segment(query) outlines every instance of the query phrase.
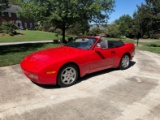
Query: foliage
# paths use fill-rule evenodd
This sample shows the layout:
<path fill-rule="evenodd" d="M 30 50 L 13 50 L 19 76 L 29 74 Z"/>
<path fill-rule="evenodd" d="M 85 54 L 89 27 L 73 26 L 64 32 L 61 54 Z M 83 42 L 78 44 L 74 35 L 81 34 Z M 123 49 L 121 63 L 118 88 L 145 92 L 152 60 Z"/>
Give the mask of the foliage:
<path fill-rule="evenodd" d="M 17 5 L 21 5 L 19 4 L 25 0 L 8 0 L 9 4 Z"/>
<path fill-rule="evenodd" d="M 106 27 L 105 33 L 106 31 L 107 36 L 112 37 L 118 37 L 122 36 L 132 38 L 135 36 L 136 32 L 133 28 L 134 28 L 134 24 L 133 19 L 131 16 L 127 15 L 123 15 L 118 19 L 113 22 L 115 23 L 110 24 L 109 23 Z"/>
<path fill-rule="evenodd" d="M 1 28 L 2 28 L 2 32 L 6 33 L 12 36 L 12 34 L 13 36 L 15 32 L 17 28 L 17 26 L 12 22 L 3 22 Z"/>
<path fill-rule="evenodd" d="M 0 12 L 8 7 L 8 0 L 0 0 Z"/>
<path fill-rule="evenodd" d="M 152 33 L 151 38 L 156 39 L 160 39 L 160 34 L 153 34 Z"/>
<path fill-rule="evenodd" d="M 127 15 L 122 15 L 119 19 L 115 20 L 115 25 L 116 23 L 119 27 L 119 31 L 121 36 L 124 36 L 129 37 L 133 36 L 134 32 L 133 34 L 133 30 L 132 32 L 131 29 L 133 24 L 133 20 L 131 16 Z"/>
<path fill-rule="evenodd" d="M 50 32 L 55 32 L 55 28 L 53 27 L 51 27 L 47 30 Z"/>
<path fill-rule="evenodd" d="M 98 28 L 92 28 L 94 29 L 90 30 L 89 34 L 91 35 L 95 35 L 95 36 L 100 34 L 101 32 L 102 31 Z"/>
<path fill-rule="evenodd" d="M 79 22 L 74 22 L 72 26 L 69 27 L 71 28 L 68 28 L 66 32 L 69 34 L 79 35 L 82 34 L 80 35 L 86 34 L 89 30 L 90 27 L 88 21 L 77 21 Z"/>
<path fill-rule="evenodd" d="M 61 34 L 62 34 L 61 28 L 60 30 L 58 27 L 58 30 L 57 28 L 55 32 L 60 35 Z"/>
<path fill-rule="evenodd" d="M 0 33 L 4 32 L 3 31 L 2 26 L 0 26 Z"/>
<path fill-rule="evenodd" d="M 148 35 L 143 35 L 144 40 L 145 39 L 148 39 L 149 38 Z"/>
<path fill-rule="evenodd" d="M 106 33 L 108 37 L 114 37 L 112 38 L 119 37 L 120 36 L 119 25 L 115 23 L 111 23 L 113 24 L 108 24 L 105 30 L 105 34 Z"/>
<path fill-rule="evenodd" d="M 48 20 L 50 24 L 51 23 L 57 28 L 61 29 L 62 30 L 63 40 L 64 42 L 65 38 L 65 32 L 67 28 L 73 27 L 73 23 L 78 22 L 80 23 L 82 21 L 89 22 L 87 21 L 103 22 L 107 20 L 109 15 L 113 10 L 114 5 L 115 1 L 113 0 L 69 0 L 28 0 L 21 4 L 23 9 L 20 13 L 20 15 L 24 17 L 31 18 L 33 17 L 37 22 L 39 21 L 41 25 L 44 21 Z"/>
<path fill-rule="evenodd" d="M 160 32 L 159 25 L 160 27 L 160 12 L 159 14 L 160 8 L 160 1 L 158 0 L 146 0 L 146 4 L 141 4 L 140 6 L 136 6 L 138 7 L 138 10 L 134 13 L 133 18 L 134 16 L 135 28 L 136 30 L 141 33 L 142 37 L 144 35 L 148 35 L 149 38 L 152 38 L 153 35 L 151 34 L 159 34 Z"/>

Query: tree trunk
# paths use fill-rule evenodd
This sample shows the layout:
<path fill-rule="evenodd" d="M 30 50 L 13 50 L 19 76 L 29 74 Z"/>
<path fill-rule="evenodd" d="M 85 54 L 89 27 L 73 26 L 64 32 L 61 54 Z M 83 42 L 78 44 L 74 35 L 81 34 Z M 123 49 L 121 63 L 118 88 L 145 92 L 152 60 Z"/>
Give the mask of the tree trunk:
<path fill-rule="evenodd" d="M 63 24 L 62 33 L 62 42 L 65 43 L 66 43 L 65 38 L 65 23 Z"/>

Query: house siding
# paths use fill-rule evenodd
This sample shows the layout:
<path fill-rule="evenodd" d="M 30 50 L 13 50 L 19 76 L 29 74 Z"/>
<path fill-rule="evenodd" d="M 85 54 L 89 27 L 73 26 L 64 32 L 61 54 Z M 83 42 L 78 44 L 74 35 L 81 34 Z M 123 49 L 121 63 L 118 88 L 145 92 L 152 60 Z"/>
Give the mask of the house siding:
<path fill-rule="evenodd" d="M 29 20 L 22 18 L 18 18 L 16 12 L 18 11 L 14 11 L 16 10 L 11 8 L 13 7 L 17 7 L 15 5 L 11 5 L 9 9 L 7 9 L 4 11 L 0 12 L 0 24 L 2 24 L 2 22 L 6 21 L 10 21 L 14 22 L 19 29 L 34 29 L 34 20 L 32 19 L 27 19 Z M 30 27 L 30 24 L 32 24 L 32 27 Z M 25 25 L 26 23 L 27 25 L 28 26 Z"/>

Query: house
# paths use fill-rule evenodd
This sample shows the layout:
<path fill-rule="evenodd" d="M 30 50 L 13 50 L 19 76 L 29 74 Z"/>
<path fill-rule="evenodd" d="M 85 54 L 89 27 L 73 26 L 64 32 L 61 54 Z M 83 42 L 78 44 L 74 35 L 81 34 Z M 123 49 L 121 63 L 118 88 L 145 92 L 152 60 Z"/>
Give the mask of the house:
<path fill-rule="evenodd" d="M 91 24 L 90 26 L 90 30 L 94 29 L 95 28 L 99 28 L 101 30 L 105 30 L 105 28 L 103 24 Z"/>
<path fill-rule="evenodd" d="M 99 30 L 104 31 L 105 29 L 105 25 L 103 24 L 91 24 L 90 26 L 90 30 L 89 28 L 90 32 L 92 29 L 99 28 Z M 101 36 L 106 36 L 106 33 L 102 32 L 98 35 Z"/>
<path fill-rule="evenodd" d="M 5 21 L 13 21 L 19 29 L 33 29 L 34 27 L 34 21 L 33 19 L 29 19 L 27 20 L 23 18 L 18 17 L 17 14 L 18 10 L 21 10 L 22 8 L 16 5 L 8 5 L 10 6 L 6 9 L 0 12 L 0 24 Z"/>

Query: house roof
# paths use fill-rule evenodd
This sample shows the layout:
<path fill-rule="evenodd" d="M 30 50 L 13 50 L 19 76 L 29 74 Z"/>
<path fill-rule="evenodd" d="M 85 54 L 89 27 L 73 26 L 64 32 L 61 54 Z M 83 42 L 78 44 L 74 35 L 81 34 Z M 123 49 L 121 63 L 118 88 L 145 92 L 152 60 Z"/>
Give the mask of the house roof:
<path fill-rule="evenodd" d="M 100 30 L 104 30 L 106 28 L 102 25 L 104 24 L 93 24 L 90 26 L 90 30 L 94 29 L 95 28 L 99 28 Z"/>
<path fill-rule="evenodd" d="M 9 8 L 6 9 L 2 11 L 5 12 L 17 13 L 18 10 L 22 10 L 20 9 L 22 8 L 16 5 L 9 5 Z"/>

